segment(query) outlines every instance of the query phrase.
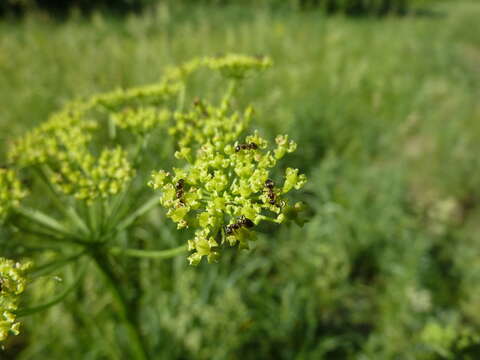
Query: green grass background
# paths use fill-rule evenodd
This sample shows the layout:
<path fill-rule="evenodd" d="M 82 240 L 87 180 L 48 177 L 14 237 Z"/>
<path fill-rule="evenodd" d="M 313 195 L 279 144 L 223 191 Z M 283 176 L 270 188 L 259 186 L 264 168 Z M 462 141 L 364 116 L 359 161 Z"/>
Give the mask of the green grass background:
<path fill-rule="evenodd" d="M 299 150 L 289 161 L 309 174 L 308 197 L 316 216 L 303 228 L 282 228 L 260 238 L 252 252 L 226 251 L 219 264 L 190 268 L 183 257 L 167 262 L 141 261 L 142 291 L 139 303 L 143 313 L 143 331 L 158 359 L 477 359 L 480 355 L 480 205 L 480 2 L 455 1 L 434 5 L 426 13 L 403 17 L 367 18 L 324 17 L 319 11 L 290 12 L 232 6 L 221 7 L 161 5 L 145 14 L 118 19 L 96 15 L 57 22 L 44 15 L 31 14 L 21 21 L 0 20 L 0 147 L 3 154 L 9 139 L 44 121 L 50 113 L 69 100 L 116 88 L 156 82 L 165 66 L 200 56 L 232 52 L 269 55 L 276 65 L 260 77 L 248 81 L 242 101 L 252 101 L 257 107 L 256 127 L 271 138 L 278 133 L 289 133 L 299 144 Z M 123 352 L 115 343 L 125 337 L 98 274 L 92 273 L 86 285 L 64 303 L 43 314 L 25 319 L 24 335 L 15 338 L 1 358 L 36 359 L 121 359 Z M 153 247 L 166 232 L 161 212 L 155 212 L 139 233 Z M 214 90 L 217 83 L 203 78 L 193 92 L 202 95 Z M 174 246 L 179 240 L 168 234 L 166 241 Z M 48 288 L 36 297 L 48 296 Z"/>

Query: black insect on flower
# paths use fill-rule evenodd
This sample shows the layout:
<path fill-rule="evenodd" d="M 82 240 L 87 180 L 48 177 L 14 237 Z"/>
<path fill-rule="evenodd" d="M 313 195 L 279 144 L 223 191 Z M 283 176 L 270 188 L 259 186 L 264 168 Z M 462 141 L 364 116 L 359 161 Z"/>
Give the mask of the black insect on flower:
<path fill-rule="evenodd" d="M 255 225 L 252 220 L 249 220 L 251 219 L 244 217 L 246 216 L 241 216 L 239 220 L 239 224 L 242 226 L 246 228 L 251 228 Z"/>
<path fill-rule="evenodd" d="M 267 187 L 269 189 L 273 190 L 274 186 L 274 184 L 273 180 L 269 179 L 268 178 L 265 182 L 265 187 Z"/>
<path fill-rule="evenodd" d="M 185 182 L 184 179 L 179 179 L 176 184 L 175 186 L 177 191 L 180 190 L 182 190 L 184 186 Z"/>
<path fill-rule="evenodd" d="M 251 228 L 255 225 L 253 221 L 249 219 L 244 216 L 241 216 L 235 223 L 228 225 L 225 227 L 225 231 L 227 235 L 232 235 L 242 227 L 247 228 Z"/>
<path fill-rule="evenodd" d="M 258 149 L 258 145 L 256 143 L 252 142 L 251 142 L 247 144 L 240 144 L 235 147 L 235 152 L 238 152 L 242 150 L 256 150 Z"/>
<path fill-rule="evenodd" d="M 274 205 L 276 204 L 277 196 L 275 192 L 274 191 L 274 187 L 275 185 L 273 181 L 274 180 L 268 179 L 265 182 L 266 192 L 267 190 L 267 196 L 269 200 L 270 201 L 268 201 L 270 205 Z"/>
<path fill-rule="evenodd" d="M 184 205 L 183 198 L 182 200 L 184 193 L 184 186 L 185 182 L 184 179 L 179 179 L 175 185 L 176 193 L 176 198 L 179 199 L 181 204 Z"/>

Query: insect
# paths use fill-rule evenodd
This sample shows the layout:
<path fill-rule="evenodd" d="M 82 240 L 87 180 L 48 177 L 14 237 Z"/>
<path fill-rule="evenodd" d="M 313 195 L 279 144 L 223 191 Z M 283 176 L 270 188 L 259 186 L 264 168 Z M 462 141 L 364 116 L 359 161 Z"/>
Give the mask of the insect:
<path fill-rule="evenodd" d="M 251 228 L 255 225 L 253 221 L 248 218 L 244 217 L 246 216 L 241 216 L 239 220 L 239 224 L 244 227 L 247 228 Z"/>
<path fill-rule="evenodd" d="M 226 230 L 225 230 L 227 235 L 233 235 L 235 231 L 236 231 L 243 227 L 247 228 L 251 228 L 255 225 L 253 221 L 249 219 L 244 216 L 241 216 L 238 220 L 238 221 L 232 224 L 226 226 Z"/>
<path fill-rule="evenodd" d="M 177 199 L 179 199 L 181 204 L 184 205 L 183 198 L 182 200 L 184 193 L 184 186 L 185 182 L 184 179 L 179 179 L 175 185 Z"/>
<path fill-rule="evenodd" d="M 265 186 L 267 189 L 267 196 L 269 200 L 269 204 L 274 205 L 276 204 L 277 195 L 275 193 L 273 189 L 275 184 L 274 184 L 273 180 L 269 179 L 268 178 L 265 182 Z"/>
<path fill-rule="evenodd" d="M 240 144 L 235 147 L 235 152 L 239 152 L 241 150 L 256 150 L 258 149 L 258 145 L 256 143 L 252 142 L 251 142 L 247 144 Z"/>

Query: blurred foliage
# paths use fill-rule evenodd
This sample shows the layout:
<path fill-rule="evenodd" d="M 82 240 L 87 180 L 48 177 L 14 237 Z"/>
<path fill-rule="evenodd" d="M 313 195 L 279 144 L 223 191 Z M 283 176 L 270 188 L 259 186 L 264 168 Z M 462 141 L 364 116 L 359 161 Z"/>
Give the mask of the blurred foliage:
<path fill-rule="evenodd" d="M 252 54 L 268 54 L 275 62 L 274 68 L 246 88 L 241 101 L 255 103 L 263 135 L 287 132 L 300 144 L 292 163 L 308 172 L 308 199 L 316 215 L 303 229 L 265 229 L 250 253 L 225 252 L 219 264 L 190 268 L 183 257 L 161 263 L 146 260 L 137 265 L 123 264 L 140 274 L 138 305 L 142 310 L 142 325 L 145 336 L 161 359 L 414 359 L 426 360 L 477 359 L 480 352 L 480 225 L 480 120 L 480 72 L 480 32 L 475 32 L 480 14 L 479 2 L 459 2 L 433 7 L 429 16 L 357 20 L 339 17 L 325 18 L 315 12 L 278 13 L 265 9 L 195 7 L 180 11 L 165 3 L 149 14 L 129 16 L 122 22 L 97 15 L 60 24 L 33 14 L 20 23 L 0 22 L 0 97 L 4 105 L 0 109 L 0 148 L 10 138 L 43 121 L 50 112 L 71 99 L 121 86 L 129 86 L 157 81 L 165 66 L 196 56 L 234 51 Z M 94 276 L 63 305 L 25 321 L 25 333 L 6 346 L 5 358 L 38 359 L 122 359 L 114 340 L 127 338 L 116 326 L 116 315 L 102 286 Z M 153 213 L 133 234 L 145 247 L 155 247 L 160 238 L 174 246 L 182 241 L 160 211 Z M 33 300 L 48 297 L 60 284 L 46 277 L 30 295 Z M 171 166 L 159 138 L 158 151 L 152 152 L 150 161 Z M 217 89 L 216 79 L 199 77 L 197 89 Z M 8 239 L 2 231 L 0 246 L 8 254 Z M 57 275 L 66 281 L 75 275 L 65 271 Z"/>
<path fill-rule="evenodd" d="M 273 9 L 301 9 L 306 10 L 321 9 L 327 13 L 342 13 L 350 15 L 360 15 L 364 14 L 381 15 L 394 13 L 399 14 L 404 14 L 408 11 L 433 1 L 431 0 L 240 0 L 123 0 L 98 0 L 94 1 L 86 0 L 3 0 L 0 4 L 0 14 L 18 15 L 28 12 L 41 10 L 56 15 L 64 15 L 74 10 L 84 13 L 89 13 L 95 10 L 99 10 L 110 13 L 123 14 L 130 12 L 137 12 L 161 5 L 168 4 L 172 6 L 184 6 L 201 5 L 224 6 L 228 5 L 254 7 L 252 8 L 265 7 Z"/>

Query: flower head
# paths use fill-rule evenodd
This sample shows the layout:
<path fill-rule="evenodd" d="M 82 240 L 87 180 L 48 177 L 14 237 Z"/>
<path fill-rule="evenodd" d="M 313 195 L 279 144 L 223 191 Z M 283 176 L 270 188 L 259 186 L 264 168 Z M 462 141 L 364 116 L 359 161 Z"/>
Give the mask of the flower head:
<path fill-rule="evenodd" d="M 50 180 L 56 185 L 66 194 L 71 195 L 80 200 L 84 200 L 90 202 L 98 198 L 106 198 L 120 193 L 132 179 L 135 173 L 126 153 L 120 146 L 113 149 L 105 148 L 97 159 L 90 152 L 84 152 L 78 153 L 74 159 L 63 161 L 52 175 Z"/>
<path fill-rule="evenodd" d="M 277 137 L 277 146 L 271 149 L 268 141 L 255 132 L 247 136 L 242 137 L 253 114 L 251 107 L 242 113 L 234 112 L 230 107 L 222 106 L 218 108 L 196 101 L 195 109 L 184 114 L 177 114 L 177 121 L 170 131 L 172 135 L 177 136 L 179 147 L 177 158 L 185 160 L 186 165 L 169 172 L 162 170 L 153 173 L 150 183 L 151 187 L 162 191 L 160 203 L 167 209 L 167 215 L 177 224 L 178 228 L 196 228 L 193 239 L 188 241 L 189 249 L 194 253 L 188 258 L 191 264 L 198 264 L 205 255 L 210 262 L 218 258 L 220 245 L 238 245 L 242 248 L 248 248 L 249 242 L 255 238 L 254 228 L 262 221 L 281 223 L 291 218 L 294 207 L 289 206 L 285 195 L 293 189 L 300 189 L 306 183 L 306 177 L 296 169 L 288 168 L 283 179 L 273 179 L 272 171 L 284 155 L 295 151 L 297 145 L 286 136 Z"/>
<path fill-rule="evenodd" d="M 269 68 L 272 64 L 271 58 L 260 56 L 254 56 L 256 57 L 234 54 L 228 54 L 224 56 L 207 58 L 204 61 L 206 66 L 212 69 L 218 70 L 225 76 L 229 78 L 242 79 L 247 76 L 250 72 L 262 70 Z"/>

